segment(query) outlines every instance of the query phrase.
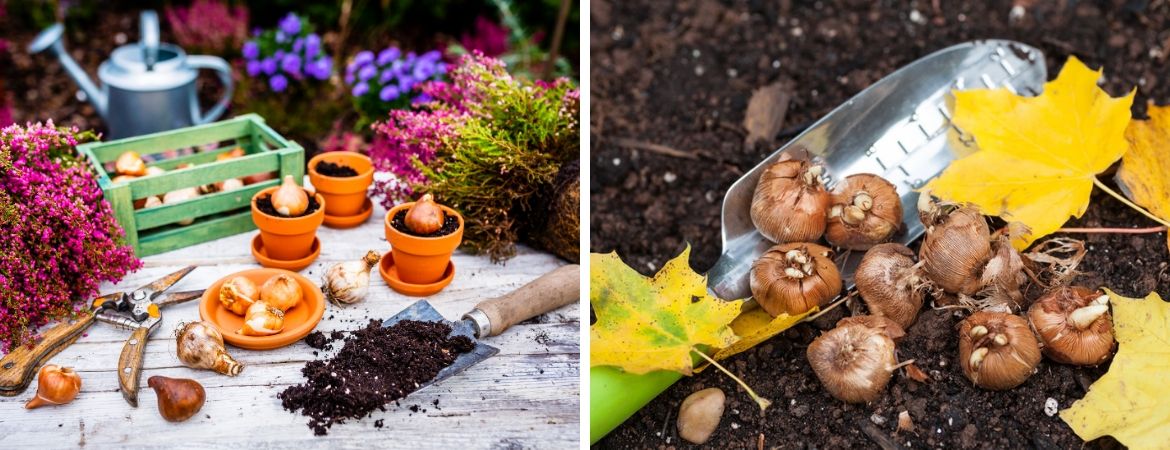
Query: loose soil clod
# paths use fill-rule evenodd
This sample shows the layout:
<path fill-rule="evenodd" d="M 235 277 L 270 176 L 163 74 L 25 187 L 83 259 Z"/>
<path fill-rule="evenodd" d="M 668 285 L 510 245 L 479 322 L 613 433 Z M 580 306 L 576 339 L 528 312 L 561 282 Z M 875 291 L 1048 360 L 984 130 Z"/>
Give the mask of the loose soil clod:
<path fill-rule="evenodd" d="M 391 402 L 404 397 L 435 377 L 439 371 L 453 363 L 460 354 L 470 352 L 475 344 L 465 336 L 450 337 L 451 329 L 448 325 L 436 322 L 402 321 L 390 327 L 382 327 L 381 322 L 372 320 L 365 328 L 353 332 L 339 352 L 332 359 L 308 362 L 301 372 L 308 380 L 303 384 L 291 386 L 278 394 L 284 408 L 293 413 L 299 411 L 310 418 L 308 424 L 316 435 L 325 435 L 331 426 L 349 419 L 359 419 Z M 324 333 L 311 334 L 312 344 L 324 345 Z"/>

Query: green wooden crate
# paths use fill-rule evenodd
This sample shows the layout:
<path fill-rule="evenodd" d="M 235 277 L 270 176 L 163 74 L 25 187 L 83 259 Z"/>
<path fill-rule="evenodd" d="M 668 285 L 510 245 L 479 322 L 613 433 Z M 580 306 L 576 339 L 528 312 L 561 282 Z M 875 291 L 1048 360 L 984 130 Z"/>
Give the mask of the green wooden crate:
<path fill-rule="evenodd" d="M 144 257 L 256 229 L 250 215 L 250 199 L 256 192 L 279 184 L 284 175 L 291 175 L 299 182 L 304 176 L 304 152 L 301 146 L 284 138 L 266 125 L 263 118 L 255 114 L 248 114 L 219 122 L 112 141 L 80 144 L 78 148 L 96 172 L 99 184 L 125 233 L 125 242 L 133 247 L 138 257 Z M 275 172 L 277 177 L 230 191 L 214 193 L 181 202 L 136 210 L 133 202 L 152 196 L 161 196 L 177 189 L 202 186 L 228 179 Z M 111 175 L 113 162 L 125 151 L 136 151 L 145 158 L 152 154 L 154 159 L 146 164 L 166 169 L 166 173 L 113 183 Z M 244 148 L 245 156 L 216 162 L 216 157 L 237 147 Z M 191 152 L 186 149 L 195 149 L 194 153 L 168 158 L 162 157 L 169 151 Z M 185 226 L 178 223 L 192 217 L 195 223 Z M 195 167 L 174 169 L 189 162 Z"/>

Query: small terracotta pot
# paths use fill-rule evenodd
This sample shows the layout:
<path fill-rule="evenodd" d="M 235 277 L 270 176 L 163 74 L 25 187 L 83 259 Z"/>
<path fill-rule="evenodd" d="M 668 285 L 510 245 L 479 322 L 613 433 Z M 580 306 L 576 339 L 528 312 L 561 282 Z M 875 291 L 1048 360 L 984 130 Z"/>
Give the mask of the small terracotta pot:
<path fill-rule="evenodd" d="M 442 279 L 452 254 L 461 242 L 465 219 L 454 210 L 446 206 L 439 205 L 445 214 L 456 216 L 458 223 L 458 229 L 447 235 L 436 237 L 420 237 L 404 233 L 393 227 L 392 222 L 393 218 L 399 211 L 408 210 L 415 202 L 410 202 L 395 206 L 387 212 L 384 221 L 385 235 L 390 244 L 393 258 L 399 278 L 406 283 L 415 284 L 432 284 Z"/>
<path fill-rule="evenodd" d="M 301 217 L 287 218 L 270 215 L 262 212 L 257 208 L 256 203 L 259 198 L 272 194 L 280 186 L 263 189 L 253 196 L 251 203 L 251 213 L 253 221 L 260 230 L 260 236 L 268 257 L 276 260 L 287 261 L 300 259 L 310 254 L 317 229 L 324 221 L 326 204 L 321 194 L 315 194 L 315 199 L 322 206 L 312 213 Z"/>
<path fill-rule="evenodd" d="M 325 214 L 334 217 L 350 217 L 361 213 L 367 198 L 367 190 L 373 180 L 374 167 L 369 157 L 355 152 L 337 151 L 322 153 L 312 158 L 308 165 L 310 182 L 317 191 L 326 198 L 327 205 Z M 358 175 L 350 177 L 335 177 L 323 175 L 317 172 L 316 165 L 323 161 L 349 166 L 357 171 Z"/>

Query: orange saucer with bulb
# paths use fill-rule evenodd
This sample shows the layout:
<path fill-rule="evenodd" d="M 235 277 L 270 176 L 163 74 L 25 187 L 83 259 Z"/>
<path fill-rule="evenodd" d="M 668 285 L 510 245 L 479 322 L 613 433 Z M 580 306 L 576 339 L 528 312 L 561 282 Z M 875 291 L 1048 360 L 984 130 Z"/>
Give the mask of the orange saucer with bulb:
<path fill-rule="evenodd" d="M 439 292 L 451 283 L 454 277 L 455 269 L 453 262 L 449 261 L 440 279 L 434 283 L 424 284 L 414 284 L 403 281 L 399 276 L 397 268 L 394 263 L 393 252 L 385 252 L 379 263 L 379 271 L 382 277 L 391 288 L 404 295 L 420 297 L 430 296 Z"/>
<path fill-rule="evenodd" d="M 227 343 L 237 347 L 253 350 L 268 350 L 283 347 L 295 342 L 312 332 L 320 321 L 325 309 L 325 299 L 319 287 L 307 278 L 297 273 L 280 269 L 262 268 L 242 271 L 228 275 L 218 280 L 207 288 L 200 302 L 199 309 L 200 318 L 213 324 L 220 332 Z M 283 330 L 277 334 L 266 336 L 247 336 L 236 333 L 242 327 L 244 317 L 230 312 L 219 300 L 219 291 L 226 281 L 237 276 L 243 276 L 260 286 L 274 275 L 285 274 L 291 276 L 300 286 L 304 296 L 299 304 L 285 312 Z"/>
<path fill-rule="evenodd" d="M 260 233 L 253 237 L 251 245 L 251 252 L 253 256 L 262 266 L 272 268 L 281 269 L 298 272 L 311 265 L 320 254 L 321 250 L 321 246 L 319 238 L 314 236 L 311 245 L 309 255 L 293 260 L 279 260 L 271 257 L 265 248 Z"/>

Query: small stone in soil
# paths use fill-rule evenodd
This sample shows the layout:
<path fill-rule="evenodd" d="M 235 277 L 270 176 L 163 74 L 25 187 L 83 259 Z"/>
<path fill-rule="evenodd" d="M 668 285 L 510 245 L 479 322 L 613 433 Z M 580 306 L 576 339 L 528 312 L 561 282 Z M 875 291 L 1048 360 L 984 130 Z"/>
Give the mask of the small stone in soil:
<path fill-rule="evenodd" d="M 392 226 L 397 230 L 412 236 L 423 237 L 435 237 L 444 236 L 454 232 L 459 228 L 458 220 L 455 216 L 444 213 L 444 219 L 443 226 L 438 230 L 429 234 L 421 235 L 411 230 L 406 226 L 404 220 L 407 212 L 405 209 L 397 212 L 392 220 Z"/>
<path fill-rule="evenodd" d="M 265 214 L 276 217 L 287 217 L 277 213 L 271 201 L 271 195 L 267 195 L 256 199 L 256 205 L 259 210 Z M 308 205 L 304 213 L 295 217 L 302 217 L 311 214 L 321 207 L 320 206 L 314 195 L 308 195 L 309 200 Z"/>
<path fill-rule="evenodd" d="M 475 344 L 465 336 L 451 336 L 451 327 L 442 323 L 405 320 L 390 327 L 382 327 L 380 321 L 370 321 L 366 327 L 351 333 L 335 356 L 329 359 L 308 362 L 301 371 L 307 380 L 304 384 L 291 386 L 277 395 L 285 409 L 291 412 L 300 412 L 309 418 L 308 425 L 316 435 L 325 435 L 331 426 L 349 419 L 359 419 L 388 403 L 404 397 L 435 377 L 439 371 L 453 363 L 460 354 L 470 352 Z M 417 404 L 411 409 L 417 412 Z"/>
<path fill-rule="evenodd" d="M 320 161 L 315 167 L 316 172 L 322 175 L 332 177 L 353 177 L 358 175 L 357 171 L 351 167 L 346 165 L 333 163 L 328 161 Z"/>

